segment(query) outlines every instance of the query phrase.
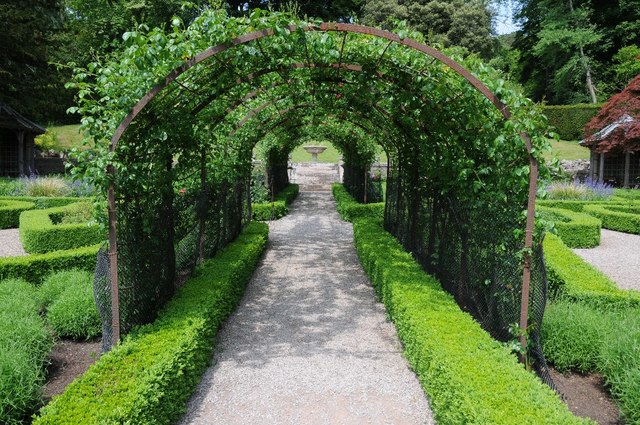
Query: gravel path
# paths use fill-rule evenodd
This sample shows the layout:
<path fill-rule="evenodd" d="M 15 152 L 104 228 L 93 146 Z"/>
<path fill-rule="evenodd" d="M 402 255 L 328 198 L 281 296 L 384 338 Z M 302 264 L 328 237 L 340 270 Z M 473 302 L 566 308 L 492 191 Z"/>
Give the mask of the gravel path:
<path fill-rule="evenodd" d="M 22 244 L 19 237 L 19 229 L 2 229 L 0 232 L 0 257 L 22 256 L 27 255 L 23 248 Z"/>
<path fill-rule="evenodd" d="M 339 220 L 330 194 L 303 192 L 292 206 L 290 215 L 270 225 L 270 246 L 238 308 L 220 332 L 216 346 L 213 366 L 208 369 L 188 406 L 188 412 L 181 424 L 433 424 L 428 404 L 416 377 L 403 357 L 394 326 L 387 321 L 384 307 L 375 301 L 374 293 L 358 261 L 353 244 L 352 225 Z"/>
<path fill-rule="evenodd" d="M 590 263 L 609 277 L 622 289 L 632 289 L 640 291 L 640 235 L 629 234 L 603 229 L 601 231 L 601 241 L 599 246 L 591 249 L 573 249 L 577 254 Z"/>

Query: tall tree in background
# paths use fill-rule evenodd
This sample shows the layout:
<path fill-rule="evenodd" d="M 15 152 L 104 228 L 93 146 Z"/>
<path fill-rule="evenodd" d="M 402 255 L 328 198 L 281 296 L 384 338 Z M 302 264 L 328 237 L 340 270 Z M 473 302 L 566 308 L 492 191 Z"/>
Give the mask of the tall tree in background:
<path fill-rule="evenodd" d="M 57 0 L 38 0 L 8 1 L 2 0 L 0 4 L 0 21 L 4 25 L 0 37 L 0 99 L 21 113 L 37 121 L 46 122 L 53 116 L 62 116 L 69 98 L 62 100 L 58 88 L 63 84 L 61 75 L 49 62 L 58 48 L 56 36 L 62 27 L 63 17 L 63 3 Z"/>
<path fill-rule="evenodd" d="M 580 80 L 592 103 L 597 103 L 597 99 L 592 70 L 593 50 L 602 40 L 602 35 L 590 21 L 591 11 L 585 4 L 575 8 L 573 0 L 545 0 L 540 2 L 538 11 L 543 17 L 538 35 L 538 41 L 533 47 L 533 54 L 551 69 L 551 86 L 554 100 L 569 95 L 567 92 L 580 86 Z"/>
<path fill-rule="evenodd" d="M 347 22 L 358 16 L 362 7 L 363 0 L 275 0 L 227 0 L 228 10 L 231 15 L 238 16 L 248 13 L 253 9 L 258 8 L 265 9 L 270 8 L 274 10 L 287 10 L 296 9 L 301 17 L 305 16 L 318 18 L 328 21 L 338 21 Z"/>
<path fill-rule="evenodd" d="M 473 52 L 479 53 L 486 58 L 490 57 L 497 45 L 497 41 L 492 35 L 492 13 L 487 1 L 475 0 L 368 0 L 364 6 L 362 18 L 365 24 L 376 25 L 384 25 L 395 19 L 407 20 L 410 26 L 424 34 L 431 43 L 440 43 L 446 46 L 462 46 Z"/>

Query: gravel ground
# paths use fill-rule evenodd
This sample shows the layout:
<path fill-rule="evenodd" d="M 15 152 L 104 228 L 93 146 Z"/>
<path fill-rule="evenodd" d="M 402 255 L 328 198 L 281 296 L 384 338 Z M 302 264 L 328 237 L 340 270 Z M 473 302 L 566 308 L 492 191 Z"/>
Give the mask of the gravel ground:
<path fill-rule="evenodd" d="M 353 244 L 352 225 L 339 220 L 330 194 L 303 192 L 292 206 L 290 215 L 271 224 L 270 245 L 239 306 L 220 332 L 216 345 L 213 366 L 208 369 L 190 402 L 184 424 L 434 424 L 428 403 L 416 377 L 403 357 L 394 326 L 387 321 L 384 307 L 375 301 L 374 293 L 358 261 Z"/>
<path fill-rule="evenodd" d="M 601 231 L 601 241 L 599 246 L 591 249 L 573 249 L 577 254 L 608 276 L 622 289 L 632 289 L 640 291 L 640 235 L 629 234 L 603 229 Z"/>
<path fill-rule="evenodd" d="M 23 248 L 22 244 L 19 237 L 19 229 L 4 229 L 0 231 L 0 257 L 22 256 L 27 255 Z"/>

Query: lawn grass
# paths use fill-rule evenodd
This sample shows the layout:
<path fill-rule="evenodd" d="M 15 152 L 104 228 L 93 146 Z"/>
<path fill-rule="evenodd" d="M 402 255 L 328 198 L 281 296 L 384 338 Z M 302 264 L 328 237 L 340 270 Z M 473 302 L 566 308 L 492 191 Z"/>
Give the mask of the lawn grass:
<path fill-rule="evenodd" d="M 577 141 L 571 141 L 559 140 L 561 141 L 550 140 L 552 151 L 545 154 L 545 158 L 551 160 L 554 156 L 560 160 L 564 160 L 589 159 L 589 149 L 579 145 Z"/>
<path fill-rule="evenodd" d="M 58 149 L 63 150 L 67 150 L 75 147 L 80 148 L 82 147 L 82 142 L 83 136 L 79 133 L 80 125 L 78 124 L 72 124 L 74 125 L 51 126 L 46 128 L 55 132 L 58 145 Z"/>
<path fill-rule="evenodd" d="M 318 162 L 323 163 L 338 163 L 341 154 L 331 143 L 326 142 L 318 144 L 327 148 L 323 153 L 318 155 Z M 311 162 L 311 154 L 307 153 L 302 146 L 298 146 L 291 152 L 291 161 L 295 163 L 304 162 Z M 380 149 L 378 156 L 379 161 L 383 164 L 387 162 L 386 154 Z"/>

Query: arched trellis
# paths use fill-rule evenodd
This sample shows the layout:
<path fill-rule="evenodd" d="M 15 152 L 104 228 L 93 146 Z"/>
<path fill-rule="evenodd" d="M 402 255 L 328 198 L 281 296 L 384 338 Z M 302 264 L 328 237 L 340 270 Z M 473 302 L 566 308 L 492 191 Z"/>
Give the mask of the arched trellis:
<path fill-rule="evenodd" d="M 458 74 L 494 105 L 505 120 L 511 119 L 511 113 L 505 104 L 478 79 L 462 66 L 436 49 L 414 40 L 401 37 L 393 33 L 374 28 L 351 24 L 331 23 L 323 23 L 318 25 L 310 25 L 301 29 L 305 31 L 337 32 L 362 34 L 387 40 L 388 43 L 378 61 L 380 61 L 389 47 L 394 43 L 422 53 L 447 66 Z M 120 124 L 111 138 L 110 151 L 114 152 L 119 142 L 126 130 L 136 117 L 149 103 L 154 98 L 186 71 L 204 61 L 234 47 L 275 35 L 271 29 L 265 29 L 240 36 L 227 43 L 211 47 L 196 55 L 169 73 L 163 81 L 154 87 L 140 99 Z M 527 328 L 531 263 L 530 252 L 533 242 L 534 213 L 538 171 L 537 160 L 533 154 L 531 140 L 527 134 L 521 133 L 529 158 L 529 188 L 525 234 L 525 245 L 520 324 L 522 330 Z M 112 178 L 108 190 L 109 220 L 109 249 L 112 289 L 112 315 L 114 340 L 119 339 L 118 276 L 116 224 L 116 208 L 115 187 Z M 115 175 L 115 168 L 110 164 L 107 171 L 111 176 Z M 527 345 L 524 334 L 520 336 L 522 345 Z M 296 31 L 296 26 L 290 26 L 288 31 Z M 338 71 L 341 65 L 341 56 Z"/>

